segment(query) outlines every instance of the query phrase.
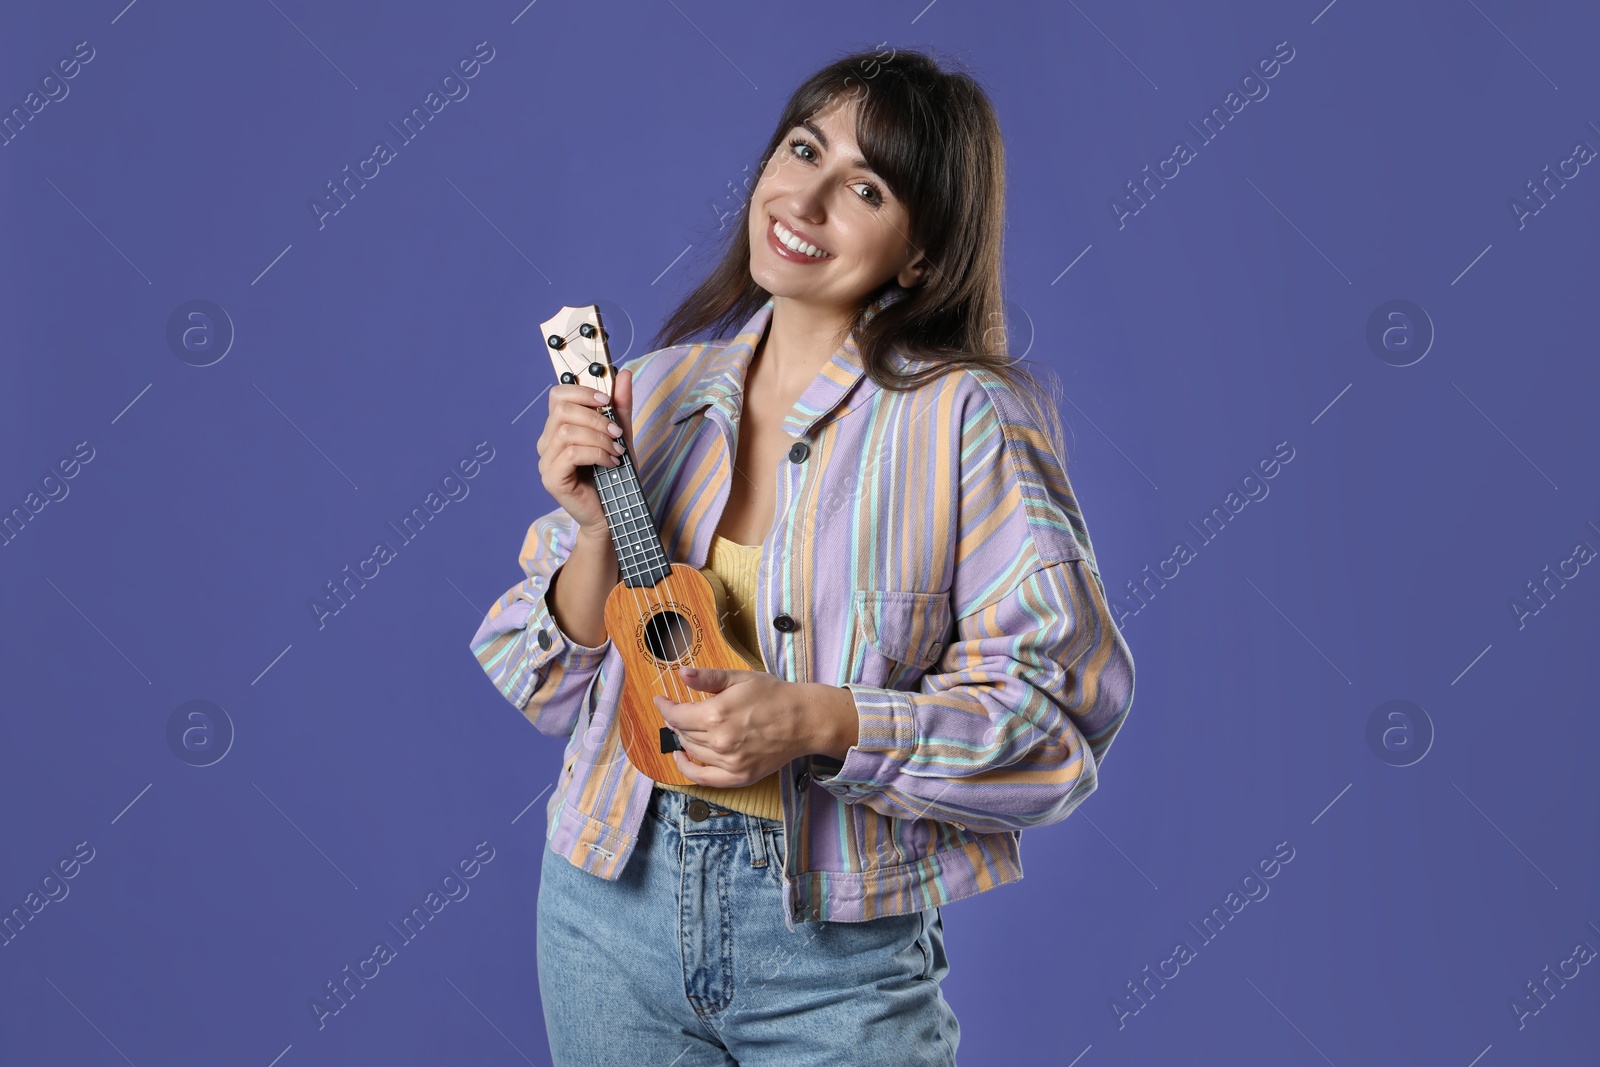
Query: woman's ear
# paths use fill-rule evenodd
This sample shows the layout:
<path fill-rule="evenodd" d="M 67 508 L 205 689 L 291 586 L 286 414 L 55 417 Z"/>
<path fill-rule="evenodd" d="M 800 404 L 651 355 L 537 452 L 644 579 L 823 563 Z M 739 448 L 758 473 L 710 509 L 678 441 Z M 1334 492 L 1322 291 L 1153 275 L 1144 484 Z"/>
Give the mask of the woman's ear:
<path fill-rule="evenodd" d="M 903 289 L 912 289 L 922 284 L 925 279 L 930 265 L 925 256 L 919 255 L 902 269 L 896 277 L 897 284 Z"/>

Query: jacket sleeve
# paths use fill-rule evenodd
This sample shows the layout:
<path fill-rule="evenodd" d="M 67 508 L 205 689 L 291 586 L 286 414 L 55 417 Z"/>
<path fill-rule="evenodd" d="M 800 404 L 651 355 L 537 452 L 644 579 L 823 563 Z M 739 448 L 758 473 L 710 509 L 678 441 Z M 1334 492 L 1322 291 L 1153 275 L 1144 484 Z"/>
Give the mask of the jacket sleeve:
<path fill-rule="evenodd" d="M 992 387 L 987 401 L 970 404 L 960 430 L 961 475 L 955 515 L 934 522 L 953 522 L 961 549 L 949 593 L 954 632 L 932 669 L 906 690 L 847 684 L 858 711 L 858 740 L 833 776 L 815 776 L 812 781 L 849 803 L 861 803 L 891 818 L 934 818 L 980 832 L 1018 831 L 1063 820 L 1096 788 L 1100 764 L 1130 710 L 1134 685 L 1133 659 L 1110 611 L 1083 521 L 1055 450 L 1014 398 Z"/>
<path fill-rule="evenodd" d="M 578 527 L 568 514 L 560 507 L 534 520 L 527 533 L 519 560 L 527 577 L 493 603 L 471 642 L 472 652 L 497 689 L 543 733 L 553 736 L 570 736 L 599 667 L 613 645 L 609 637 L 597 648 L 578 644 L 563 633 L 548 609 L 547 594 L 555 577 L 575 546 Z"/>

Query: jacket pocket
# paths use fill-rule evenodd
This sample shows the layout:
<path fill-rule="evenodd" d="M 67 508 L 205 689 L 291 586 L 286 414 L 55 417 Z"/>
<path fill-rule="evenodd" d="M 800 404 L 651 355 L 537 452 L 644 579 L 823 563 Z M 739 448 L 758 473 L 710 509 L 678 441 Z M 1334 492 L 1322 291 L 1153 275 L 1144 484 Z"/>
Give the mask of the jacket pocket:
<path fill-rule="evenodd" d="M 911 689 L 927 669 L 937 663 L 949 636 L 951 617 L 948 594 L 868 589 L 856 589 L 853 594 L 853 608 L 858 639 L 855 646 L 850 680 L 866 686 L 895 689 Z"/>

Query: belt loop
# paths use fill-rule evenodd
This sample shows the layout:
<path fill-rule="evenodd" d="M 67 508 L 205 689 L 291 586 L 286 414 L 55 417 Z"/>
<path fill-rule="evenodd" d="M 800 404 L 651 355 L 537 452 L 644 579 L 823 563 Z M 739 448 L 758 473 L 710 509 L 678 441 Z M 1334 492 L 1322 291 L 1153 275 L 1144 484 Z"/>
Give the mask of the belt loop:
<path fill-rule="evenodd" d="M 752 868 L 758 868 L 765 867 L 769 861 L 766 845 L 766 836 L 757 817 L 744 812 L 745 827 L 752 858 Z"/>

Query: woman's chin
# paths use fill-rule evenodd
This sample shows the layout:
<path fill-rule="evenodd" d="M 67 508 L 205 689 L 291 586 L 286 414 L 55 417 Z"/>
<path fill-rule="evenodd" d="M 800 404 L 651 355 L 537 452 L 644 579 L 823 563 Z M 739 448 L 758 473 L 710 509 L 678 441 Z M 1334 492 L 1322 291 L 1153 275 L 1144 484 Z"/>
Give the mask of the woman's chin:
<path fill-rule="evenodd" d="M 763 267 L 759 265 L 753 265 L 751 271 L 753 282 L 772 296 L 807 302 L 818 295 L 818 287 L 814 284 L 808 284 L 807 280 L 794 278 L 792 273 L 783 269 L 781 265 Z"/>

